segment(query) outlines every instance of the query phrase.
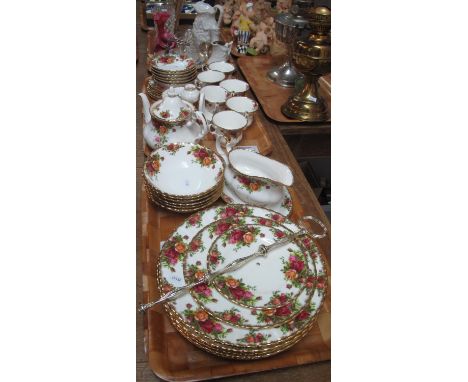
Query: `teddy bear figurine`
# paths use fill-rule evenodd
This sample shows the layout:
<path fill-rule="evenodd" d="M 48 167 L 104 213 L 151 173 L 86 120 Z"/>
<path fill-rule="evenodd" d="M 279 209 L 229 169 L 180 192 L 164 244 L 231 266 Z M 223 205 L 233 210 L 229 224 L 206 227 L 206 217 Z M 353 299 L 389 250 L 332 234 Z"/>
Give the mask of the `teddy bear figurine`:
<path fill-rule="evenodd" d="M 274 37 L 274 32 L 272 28 L 266 23 L 262 21 L 256 28 L 256 33 L 254 37 L 250 40 L 249 47 L 255 49 L 258 53 L 262 54 L 266 54 L 270 51 L 270 47 L 273 43 Z"/>
<path fill-rule="evenodd" d="M 265 35 L 265 31 L 260 29 L 261 30 L 258 30 L 255 36 L 251 39 L 249 43 L 249 47 L 254 49 L 258 52 L 260 53 L 264 53 L 264 47 L 265 49 L 268 45 L 268 38 L 266 34 Z"/>
<path fill-rule="evenodd" d="M 292 1 L 290 0 L 278 0 L 276 6 L 278 13 L 284 13 L 288 12 L 292 4 L 291 5 Z"/>
<path fill-rule="evenodd" d="M 224 3 L 224 5 L 223 22 L 225 26 L 229 26 L 230 25 L 232 21 L 232 17 L 234 12 L 234 0 L 226 0 Z"/>

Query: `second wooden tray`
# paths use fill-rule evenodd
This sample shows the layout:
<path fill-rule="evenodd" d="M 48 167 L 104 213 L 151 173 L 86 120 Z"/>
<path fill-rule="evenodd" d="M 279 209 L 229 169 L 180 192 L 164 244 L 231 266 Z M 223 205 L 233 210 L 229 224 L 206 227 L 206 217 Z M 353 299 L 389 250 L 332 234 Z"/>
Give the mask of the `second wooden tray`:
<path fill-rule="evenodd" d="M 262 122 L 261 118 L 256 117 L 252 124 L 243 134 L 243 138 L 238 146 L 256 146 L 259 152 L 263 155 L 269 155 L 272 151 L 272 144 L 266 132 L 266 129 Z M 214 149 L 215 139 L 210 133 L 205 138 L 202 143 L 206 146 Z M 151 153 L 151 149 L 144 143 L 144 151 L 145 155 L 149 155 Z M 147 77 L 144 82 L 142 91 L 146 94 L 146 87 L 150 77 Z"/>
<path fill-rule="evenodd" d="M 238 361 L 224 359 L 210 354 L 194 346 L 177 332 L 170 322 L 161 305 L 148 311 L 146 316 L 145 331 L 149 366 L 158 377 L 168 381 L 199 381 L 294 366 L 322 361 L 330 359 L 330 342 L 331 292 L 330 287 L 317 321 L 309 333 L 298 343 L 289 350 L 269 358 L 253 361 Z M 143 187 L 141 191 L 142 241 L 141 257 L 143 274 L 143 303 L 159 298 L 156 277 L 156 266 L 160 251 L 161 241 L 166 240 L 173 230 L 184 221 L 188 215 L 171 213 L 155 207 L 149 203 Z M 304 214 L 296 193 L 292 188 L 291 193 L 293 201 L 293 212 L 290 219 L 295 220 Z M 330 276 L 330 270 L 327 266 L 328 273 Z"/>
<path fill-rule="evenodd" d="M 282 114 L 281 107 L 294 92 L 294 88 L 284 88 L 274 83 L 267 78 L 267 72 L 274 67 L 279 65 L 285 61 L 284 56 L 266 56 L 248 57 L 241 57 L 236 61 L 239 67 L 250 86 L 253 92 L 257 98 L 263 110 L 268 117 L 278 122 L 287 123 L 300 123 L 306 121 L 291 119 Z M 324 99 L 331 111 L 331 77 L 327 76 L 320 79 L 319 93 Z"/>

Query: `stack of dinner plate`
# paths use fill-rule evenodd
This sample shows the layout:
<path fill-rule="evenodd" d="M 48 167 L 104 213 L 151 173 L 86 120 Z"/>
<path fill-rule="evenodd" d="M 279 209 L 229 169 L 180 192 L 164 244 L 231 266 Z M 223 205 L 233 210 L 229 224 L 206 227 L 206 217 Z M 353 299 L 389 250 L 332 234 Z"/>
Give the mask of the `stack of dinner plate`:
<path fill-rule="evenodd" d="M 171 211 L 183 213 L 191 212 L 203 209 L 212 204 L 219 198 L 223 190 L 224 182 L 224 163 L 222 158 L 215 152 L 201 145 L 189 143 L 173 143 L 161 146 L 152 152 L 145 162 L 143 173 L 147 194 L 151 201 L 157 205 Z"/>
<path fill-rule="evenodd" d="M 186 219 L 164 243 L 159 259 L 157 276 L 160 294 L 164 295 L 174 289 L 204 278 L 211 273 L 221 270 L 234 260 L 255 253 L 263 245 L 267 246 L 288 236 L 287 242 L 270 250 L 265 256 L 260 256 L 231 272 L 219 274 L 213 281 L 195 286 L 187 293 L 164 305 L 172 323 L 181 334 L 195 345 L 213 354 L 232 359 L 255 359 L 267 357 L 288 349 L 302 339 L 314 325 L 325 297 L 328 282 L 326 263 L 316 244 L 312 235 L 282 215 L 268 209 L 246 205 L 230 204 L 197 212 Z"/>
<path fill-rule="evenodd" d="M 191 58 L 186 57 L 173 54 L 163 54 L 165 55 L 158 56 L 153 60 L 151 68 L 152 78 L 148 85 L 148 94 L 155 100 L 160 98 L 163 91 L 173 85 L 178 86 L 193 82 L 196 78 L 197 74 L 197 67 Z"/>

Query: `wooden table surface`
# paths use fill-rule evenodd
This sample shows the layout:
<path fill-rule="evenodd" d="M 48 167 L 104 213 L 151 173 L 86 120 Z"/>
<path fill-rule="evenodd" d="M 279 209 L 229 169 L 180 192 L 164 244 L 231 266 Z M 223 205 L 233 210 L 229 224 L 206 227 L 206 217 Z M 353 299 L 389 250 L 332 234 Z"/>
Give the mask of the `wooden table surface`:
<path fill-rule="evenodd" d="M 266 118 L 262 112 L 258 112 L 259 116 L 267 126 L 269 136 L 273 144 L 274 150 L 270 157 L 281 161 L 289 165 L 294 173 L 295 181 L 295 188 L 305 213 L 317 216 L 328 225 L 328 221 L 319 204 L 311 188 L 303 174 L 297 162 L 283 137 L 281 131 L 287 127 L 281 127 Z M 283 381 L 286 377 L 296 381 L 324 382 L 330 380 L 330 362 L 321 362 L 313 364 L 286 369 L 228 378 L 223 379 L 227 382 L 248 381 L 246 382 L 268 381 L 272 382 Z M 135 99 L 136 105 L 136 180 L 137 209 L 136 218 L 136 255 L 140 249 L 141 228 L 140 219 L 140 203 L 139 199 L 141 186 L 141 175 L 144 158 L 142 147 L 142 123 L 141 102 L 136 95 Z M 143 317 L 136 313 L 136 332 L 137 336 L 136 353 L 136 361 L 137 381 L 141 382 L 152 381 L 161 381 L 152 372 L 147 363 L 147 358 L 144 350 Z M 146 69 L 146 40 L 146 35 L 140 28 L 138 18 L 136 24 L 137 37 L 139 41 L 138 49 L 139 57 L 136 70 L 136 94 L 139 93 L 144 79 L 147 74 Z M 141 292 L 141 273 L 139 257 L 137 254 L 136 259 L 137 305 L 140 300 L 139 296 Z M 330 241 L 328 239 L 321 242 L 325 254 L 330 262 Z M 320 126 L 312 129 L 320 133 L 325 132 Z M 136 4 L 138 10 L 141 2 L 137 0 Z M 302 125 L 300 130 L 305 130 Z"/>

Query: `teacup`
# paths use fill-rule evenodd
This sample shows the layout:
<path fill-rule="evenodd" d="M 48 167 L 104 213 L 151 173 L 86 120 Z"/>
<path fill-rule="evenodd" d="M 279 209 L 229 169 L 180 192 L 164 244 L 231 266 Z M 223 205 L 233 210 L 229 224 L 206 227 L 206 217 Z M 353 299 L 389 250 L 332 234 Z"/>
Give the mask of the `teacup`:
<path fill-rule="evenodd" d="M 221 107 L 225 104 L 228 94 L 226 90 L 219 86 L 209 85 L 202 88 L 200 92 L 204 95 L 204 100 L 200 97 L 198 108 L 204 115 L 208 121 L 211 121 L 214 114 L 219 111 Z"/>
<path fill-rule="evenodd" d="M 247 91 L 249 90 L 249 86 L 247 82 L 241 80 L 235 79 L 230 79 L 220 82 L 220 86 L 227 90 L 229 94 L 231 97 L 236 96 L 244 96 Z"/>
<path fill-rule="evenodd" d="M 222 61 L 218 61 L 220 62 L 214 62 L 209 65 L 209 69 L 211 70 L 218 71 L 224 73 L 226 77 L 230 77 L 230 76 L 235 70 L 235 66 L 229 63 Z"/>
<path fill-rule="evenodd" d="M 237 112 L 242 114 L 246 117 L 248 122 L 246 127 L 248 127 L 253 123 L 254 114 L 258 109 L 258 103 L 253 100 L 247 97 L 239 96 L 235 96 L 237 97 L 232 97 L 227 100 L 226 105 L 229 109 Z"/>
<path fill-rule="evenodd" d="M 225 79 L 225 77 L 224 73 L 217 71 L 212 70 L 208 70 L 202 72 L 197 75 L 196 83 L 199 87 L 203 87 L 209 85 L 216 85 L 218 84 Z"/>
<path fill-rule="evenodd" d="M 246 128 L 247 124 L 247 118 L 243 115 L 234 111 L 230 110 L 214 113 L 211 123 L 210 130 L 216 136 L 216 141 L 223 142 L 220 140 L 224 140 L 224 144 L 228 145 L 232 148 L 241 141 L 242 137 L 242 131 Z"/>

